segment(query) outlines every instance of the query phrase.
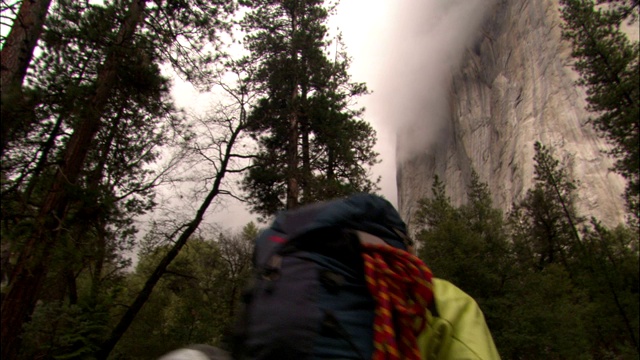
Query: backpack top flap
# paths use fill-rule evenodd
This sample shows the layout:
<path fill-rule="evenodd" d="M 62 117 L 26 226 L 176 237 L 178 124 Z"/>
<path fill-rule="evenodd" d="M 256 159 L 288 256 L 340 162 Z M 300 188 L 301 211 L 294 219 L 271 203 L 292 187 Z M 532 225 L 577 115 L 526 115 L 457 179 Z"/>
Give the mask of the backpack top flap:
<path fill-rule="evenodd" d="M 269 228 L 262 232 L 256 241 L 256 246 L 254 254 L 254 263 L 259 266 L 264 265 L 286 242 L 312 232 L 330 228 L 336 228 L 362 231 L 379 237 L 392 246 L 406 250 L 408 240 L 406 226 L 399 214 L 391 203 L 379 196 L 371 194 L 357 194 L 347 198 L 307 205 L 294 210 L 280 212 Z"/>
<path fill-rule="evenodd" d="M 406 250 L 408 238 L 406 234 L 407 230 L 405 224 L 396 210 L 388 201 L 379 196 L 370 194 L 357 194 L 344 199 L 335 200 L 309 205 L 290 211 L 284 211 L 278 214 L 271 227 L 260 236 L 256 243 L 258 255 L 263 254 L 263 258 L 254 259 L 262 265 L 273 252 L 274 247 L 309 233 L 328 228 L 336 228 L 362 231 L 379 237 L 392 246 Z"/>

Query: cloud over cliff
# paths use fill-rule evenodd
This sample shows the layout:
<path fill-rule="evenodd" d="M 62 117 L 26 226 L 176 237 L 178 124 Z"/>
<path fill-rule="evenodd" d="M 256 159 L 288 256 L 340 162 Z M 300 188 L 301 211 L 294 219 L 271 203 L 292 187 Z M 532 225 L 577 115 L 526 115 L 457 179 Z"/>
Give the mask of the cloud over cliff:
<path fill-rule="evenodd" d="M 464 51 L 480 34 L 480 27 L 486 13 L 494 4 L 493 0 L 430 0 L 426 1 L 397 1 L 391 6 L 389 17 L 391 21 L 380 41 L 384 48 L 384 55 L 379 63 L 380 67 L 374 95 L 375 101 L 369 108 L 381 117 L 381 121 L 388 130 L 396 133 L 398 141 L 403 143 L 397 155 L 397 161 L 402 161 L 424 149 L 439 136 L 449 117 L 449 93 L 452 71 L 456 71 Z"/>

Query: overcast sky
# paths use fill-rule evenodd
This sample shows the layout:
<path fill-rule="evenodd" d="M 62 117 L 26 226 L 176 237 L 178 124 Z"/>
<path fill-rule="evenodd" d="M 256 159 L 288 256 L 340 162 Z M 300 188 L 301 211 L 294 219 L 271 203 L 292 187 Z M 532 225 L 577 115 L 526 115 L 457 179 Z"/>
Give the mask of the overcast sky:
<path fill-rule="evenodd" d="M 464 47 L 475 34 L 484 9 L 491 4 L 491 0 L 342 0 L 337 9 L 337 13 L 328 23 L 332 32 L 340 31 L 352 60 L 350 71 L 354 81 L 365 82 L 373 93 L 360 99 L 359 104 L 367 109 L 363 117 L 369 121 L 377 132 L 377 148 L 382 162 L 373 169 L 374 176 L 381 176 L 381 193 L 397 207 L 396 170 L 396 133 L 402 133 L 404 152 L 399 155 L 402 159 L 421 150 L 433 137 L 446 115 L 447 108 L 446 101 L 451 68 L 456 66 Z M 251 217 L 241 205 L 229 200 L 225 208 L 218 207 L 208 212 L 208 222 L 221 222 L 223 227 L 234 229 L 243 226 Z M 179 105 L 202 104 L 207 102 L 207 95 L 199 95 L 185 83 L 177 83 L 175 94 Z"/>

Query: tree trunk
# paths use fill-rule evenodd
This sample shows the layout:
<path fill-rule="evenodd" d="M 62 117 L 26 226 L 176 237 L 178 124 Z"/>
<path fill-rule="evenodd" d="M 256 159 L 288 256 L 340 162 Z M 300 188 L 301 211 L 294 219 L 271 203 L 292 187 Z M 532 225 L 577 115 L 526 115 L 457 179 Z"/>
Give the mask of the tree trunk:
<path fill-rule="evenodd" d="M 142 20 L 146 0 L 133 0 L 123 23 L 120 28 L 115 44 L 110 50 L 103 66 L 98 74 L 96 91 L 91 101 L 76 112 L 81 120 L 71 136 L 65 150 L 64 161 L 57 173 L 51 188 L 43 203 L 35 222 L 35 229 L 26 241 L 10 280 L 9 289 L 3 302 L 1 311 L 2 331 L 2 358 L 11 359 L 16 358 L 20 345 L 19 341 L 23 326 L 35 308 L 37 298 L 47 271 L 51 253 L 59 233 L 69 200 L 68 189 L 75 184 L 83 167 L 90 145 L 101 125 L 101 118 L 114 85 L 117 80 L 117 67 L 122 55 L 120 51 L 132 38 L 138 24 Z"/>
<path fill-rule="evenodd" d="M 64 275 L 69 301 L 68 299 L 70 305 L 76 305 L 78 301 L 78 296 L 76 279 L 76 275 L 70 267 L 64 268 Z"/>
<path fill-rule="evenodd" d="M 298 177 L 299 173 L 298 168 L 298 151 L 299 129 L 297 109 L 294 108 L 289 115 L 289 136 L 287 150 L 287 194 L 286 209 L 292 209 L 298 206 L 299 189 L 298 182 Z M 294 102 L 297 96 L 297 88 L 292 95 L 292 102 Z"/>
<path fill-rule="evenodd" d="M 20 127 L 27 117 L 24 116 L 22 95 L 22 84 L 33 55 L 34 49 L 41 33 L 51 0 L 23 0 L 17 16 L 0 53 L 0 75 L 1 111 L 0 157 L 4 154 L 5 147 L 16 128 Z"/>
<path fill-rule="evenodd" d="M 307 203 L 312 202 L 314 199 L 313 191 L 311 191 L 312 186 L 311 182 L 312 178 L 310 152 L 310 129 L 309 118 L 306 111 L 307 107 L 307 92 L 306 85 L 302 83 L 301 90 L 301 106 L 304 110 L 300 116 L 300 123 L 302 142 L 302 170 L 300 187 L 302 192 L 302 202 Z"/>
<path fill-rule="evenodd" d="M 288 117 L 289 117 L 288 141 L 287 146 L 287 188 L 286 209 L 292 209 L 298 206 L 299 191 L 298 150 L 299 133 L 298 104 L 298 76 L 296 67 L 298 66 L 298 55 L 292 43 L 291 46 L 291 57 L 294 63 L 293 76 L 293 87 L 290 100 Z M 293 39 L 297 29 L 296 9 L 294 8 L 290 12 L 291 20 L 291 37 Z"/>
<path fill-rule="evenodd" d="M 312 186 L 311 183 L 312 175 L 311 177 L 310 155 L 310 151 L 309 130 L 307 125 L 305 119 L 303 119 L 302 128 L 302 135 L 301 133 L 302 141 L 302 173 L 300 177 L 301 179 L 302 203 L 308 203 L 313 201 L 313 193 L 311 190 Z"/>
<path fill-rule="evenodd" d="M 334 151 L 332 147 L 327 147 L 327 160 L 326 183 L 326 189 L 329 189 L 329 196 L 334 197 L 337 195 L 338 191 L 334 185 L 335 179 L 335 160 Z"/>

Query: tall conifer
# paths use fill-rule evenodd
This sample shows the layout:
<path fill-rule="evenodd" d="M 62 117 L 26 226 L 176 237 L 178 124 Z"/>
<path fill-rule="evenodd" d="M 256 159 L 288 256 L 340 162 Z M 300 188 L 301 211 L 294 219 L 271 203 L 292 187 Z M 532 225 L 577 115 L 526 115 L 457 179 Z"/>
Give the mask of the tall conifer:
<path fill-rule="evenodd" d="M 640 178 L 640 75 L 640 46 L 637 40 L 631 41 L 621 28 L 626 22 L 637 28 L 638 11 L 640 4 L 637 0 L 620 0 L 598 1 L 607 5 L 598 5 L 592 0 L 562 0 L 562 16 L 566 23 L 563 32 L 564 37 L 570 41 L 573 47 L 574 67 L 582 76 L 578 83 L 586 87 L 588 108 L 594 115 L 591 122 L 595 129 L 613 145 L 610 153 L 616 159 L 615 170 L 627 179 L 627 187 L 625 195 L 629 209 L 637 222 L 639 215 Z"/>
<path fill-rule="evenodd" d="M 256 75 L 250 80 L 259 85 L 262 95 L 249 116 L 251 129 L 260 146 L 260 150 L 249 173 L 242 182 L 253 210 L 266 216 L 285 208 L 293 208 L 301 204 L 362 191 L 374 191 L 377 184 L 368 178 L 368 167 L 376 163 L 377 154 L 372 150 L 375 143 L 375 133 L 371 126 L 360 118 L 362 111 L 349 108 L 350 99 L 367 93 L 365 84 L 352 82 L 347 72 L 349 60 L 341 48 L 333 59 L 329 58 L 326 22 L 332 9 L 319 0 L 286 0 L 281 2 L 263 1 L 246 2 L 250 8 L 241 25 L 248 34 L 245 39 L 251 60 L 257 67 Z"/>

